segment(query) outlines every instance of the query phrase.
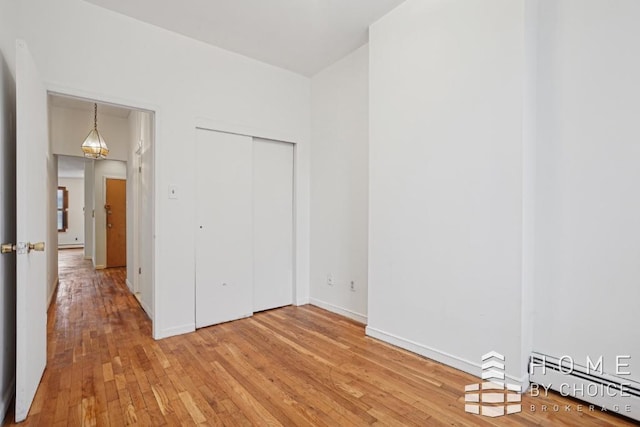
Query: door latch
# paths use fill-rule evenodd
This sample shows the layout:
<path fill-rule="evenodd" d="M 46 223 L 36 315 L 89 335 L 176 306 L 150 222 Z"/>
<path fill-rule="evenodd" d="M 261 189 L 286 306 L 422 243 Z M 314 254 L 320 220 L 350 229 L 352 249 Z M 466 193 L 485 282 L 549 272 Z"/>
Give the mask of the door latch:
<path fill-rule="evenodd" d="M 1 252 L 2 254 L 6 254 L 14 252 L 16 249 L 16 245 L 10 243 L 6 243 L 1 245 Z"/>

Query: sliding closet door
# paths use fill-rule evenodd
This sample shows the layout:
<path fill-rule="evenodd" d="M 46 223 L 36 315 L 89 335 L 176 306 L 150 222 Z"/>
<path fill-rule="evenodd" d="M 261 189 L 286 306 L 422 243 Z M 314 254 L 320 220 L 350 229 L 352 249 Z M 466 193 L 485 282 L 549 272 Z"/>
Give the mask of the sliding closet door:
<path fill-rule="evenodd" d="M 292 304 L 293 292 L 293 144 L 259 139 L 255 138 L 253 150 L 253 211 L 254 227 L 253 250 L 254 254 L 253 267 L 254 274 L 253 297 L 253 310 L 259 311 Z"/>
<path fill-rule="evenodd" d="M 196 185 L 196 326 L 201 327 L 249 316 L 253 313 L 252 294 L 253 269 L 252 200 L 252 138 L 243 136 L 197 129 Z"/>

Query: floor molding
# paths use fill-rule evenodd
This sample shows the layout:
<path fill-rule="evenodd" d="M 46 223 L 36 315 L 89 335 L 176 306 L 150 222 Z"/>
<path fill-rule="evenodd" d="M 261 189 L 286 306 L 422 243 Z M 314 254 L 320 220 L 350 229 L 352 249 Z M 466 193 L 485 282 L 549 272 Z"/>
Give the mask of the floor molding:
<path fill-rule="evenodd" d="M 311 304 L 332 312 L 349 318 L 365 325 L 367 324 L 367 316 L 348 309 L 343 308 L 327 302 L 314 298 L 310 298 L 309 303 Z"/>
<path fill-rule="evenodd" d="M 60 250 L 71 249 L 84 249 L 84 245 L 82 244 L 71 244 L 69 245 L 62 245 L 58 246 L 59 251 Z"/>
<path fill-rule="evenodd" d="M 310 303 L 309 300 L 309 298 L 302 298 L 298 300 L 297 299 L 294 305 L 299 306 L 305 305 Z"/>
<path fill-rule="evenodd" d="M 168 328 L 162 329 L 164 330 L 159 331 L 157 336 L 154 336 L 154 339 L 161 339 L 179 335 L 188 333 L 196 331 L 195 323 L 191 323 L 185 325 Z"/>
<path fill-rule="evenodd" d="M 143 309 L 149 318 L 149 319 L 153 319 L 153 313 L 151 309 L 145 301 L 143 301 L 141 297 L 136 296 L 136 298 Z"/>
<path fill-rule="evenodd" d="M 480 363 L 472 362 L 458 356 L 453 355 L 395 335 L 369 326 L 365 329 L 367 335 L 393 345 L 404 349 L 465 372 L 475 376 L 479 377 L 482 370 Z M 523 390 L 527 389 L 529 385 L 528 375 L 519 378 L 509 374 L 504 375 L 516 384 L 521 385 Z"/>
<path fill-rule="evenodd" d="M 54 280 L 51 293 L 48 296 L 48 301 L 47 308 L 50 307 L 56 293 L 58 285 L 59 285 L 59 276 L 56 276 L 56 277 Z"/>

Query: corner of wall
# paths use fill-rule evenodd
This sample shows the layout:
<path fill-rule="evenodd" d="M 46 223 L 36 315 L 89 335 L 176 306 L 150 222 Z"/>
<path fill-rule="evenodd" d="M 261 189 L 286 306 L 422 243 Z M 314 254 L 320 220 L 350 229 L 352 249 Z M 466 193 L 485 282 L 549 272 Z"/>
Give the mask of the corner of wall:
<path fill-rule="evenodd" d="M 56 274 L 56 276 L 52 282 L 50 287 L 49 294 L 47 298 L 48 304 L 47 302 L 47 307 L 51 307 L 50 306 L 53 301 L 54 297 L 56 293 L 56 290 L 59 284 L 59 278 Z"/>
<path fill-rule="evenodd" d="M 0 404 L 0 419 L 4 420 L 12 402 L 15 392 L 15 375 L 14 375 L 2 393 Z"/>
<path fill-rule="evenodd" d="M 349 318 L 365 325 L 367 324 L 367 316 L 349 309 L 341 307 L 335 305 L 315 298 L 310 298 L 309 303 L 313 305 L 332 312 Z"/>
<path fill-rule="evenodd" d="M 158 340 L 192 332 L 196 331 L 195 322 L 175 327 L 166 328 L 156 332 L 154 330 L 154 339 Z"/>

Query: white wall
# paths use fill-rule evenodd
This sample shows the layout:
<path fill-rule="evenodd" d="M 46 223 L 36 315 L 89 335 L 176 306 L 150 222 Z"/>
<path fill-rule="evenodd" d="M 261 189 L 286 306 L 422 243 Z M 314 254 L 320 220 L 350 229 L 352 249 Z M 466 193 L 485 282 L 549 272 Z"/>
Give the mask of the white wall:
<path fill-rule="evenodd" d="M 0 2 L 0 243 L 16 243 L 16 228 L 15 157 L 16 153 L 15 112 L 15 79 L 7 64 L 9 54 L 15 56 L 15 32 L 14 23 L 16 19 L 15 10 L 16 2 Z M 15 367 L 15 360 L 16 276 L 16 255 L 0 255 L 0 419 L 4 419 L 14 393 Z M 10 61 L 16 61 L 13 56 Z"/>
<path fill-rule="evenodd" d="M 127 232 L 126 236 L 127 256 L 127 277 L 126 282 L 131 292 L 135 293 L 138 289 L 138 273 L 137 273 L 139 253 L 139 240 L 136 236 L 139 234 L 138 203 L 138 196 L 139 174 L 138 169 L 140 161 L 139 156 L 136 152 L 138 148 L 138 142 L 140 139 L 140 127 L 138 123 L 138 112 L 132 111 L 127 119 L 128 123 L 127 185 L 126 189 L 127 205 L 126 218 L 127 216 Z"/>
<path fill-rule="evenodd" d="M 154 333 L 157 338 L 194 330 L 194 235 L 193 231 L 194 193 L 194 128 L 204 120 L 221 130 L 252 129 L 251 134 L 267 138 L 297 142 L 296 155 L 296 265 L 297 302 L 308 302 L 309 258 L 309 122 L 310 96 L 309 79 L 193 40 L 78 0 L 61 0 L 54 3 L 43 0 L 26 0 L 19 3 L 18 34 L 26 40 L 49 89 L 156 111 L 155 226 L 156 257 L 155 266 L 156 295 Z M 168 200 L 167 192 L 170 184 L 181 189 L 178 200 Z"/>
<path fill-rule="evenodd" d="M 615 373 L 615 355 L 631 355 L 631 378 L 640 382 L 640 341 L 637 336 L 640 271 L 640 200 L 637 195 L 640 178 L 640 88 L 638 77 L 640 73 L 640 2 L 629 0 L 610 1 L 606 0 L 542 0 L 540 10 L 538 112 L 539 121 L 536 230 L 536 269 L 534 350 L 554 356 L 571 355 L 584 366 L 586 355 L 596 359 L 603 354 L 606 372 Z"/>
<path fill-rule="evenodd" d="M 132 111 L 129 117 L 129 135 L 130 143 L 127 170 L 127 275 L 128 285 L 133 292 L 138 292 L 142 306 L 149 316 L 153 318 L 152 259 L 153 225 L 150 219 L 152 215 L 153 173 L 153 140 L 152 136 L 153 120 L 151 113 L 139 111 Z"/>
<path fill-rule="evenodd" d="M 47 219 L 47 235 L 45 238 L 45 252 L 47 259 L 47 282 L 48 286 L 47 291 L 48 302 L 50 303 L 53 297 L 58 281 L 58 254 L 57 247 L 58 241 L 57 218 L 54 214 L 57 209 L 58 166 L 58 158 L 51 153 L 50 138 L 48 146 L 49 151 L 47 154 L 47 188 L 48 200 L 47 204 L 50 214 Z"/>
<path fill-rule="evenodd" d="M 50 104 L 50 117 L 52 148 L 54 154 L 73 156 L 82 156 L 81 145 L 89 132 L 93 127 L 93 111 L 88 111 L 72 108 L 68 108 Z M 100 107 L 98 107 L 98 129 L 110 148 L 108 159 L 126 161 L 129 140 L 128 136 L 128 119 L 121 117 L 100 113 Z"/>
<path fill-rule="evenodd" d="M 312 139 L 311 178 L 311 302 L 320 306 L 366 323 L 367 306 L 368 198 L 368 70 L 369 65 L 368 44 L 312 77 Z M 331 274 L 333 285 L 329 287 L 327 280 Z M 351 291 L 350 281 L 354 281 L 355 291 Z"/>
<path fill-rule="evenodd" d="M 95 174 L 94 161 L 85 162 L 84 175 L 84 236 L 85 240 L 84 249 L 84 255 L 85 259 L 93 259 L 94 249 L 94 233 L 95 229 L 94 222 L 94 187 L 95 183 L 94 174 Z"/>
<path fill-rule="evenodd" d="M 84 214 L 83 210 L 84 206 L 84 178 L 62 178 L 58 177 L 58 185 L 67 188 L 68 194 L 68 229 L 64 232 L 58 232 L 58 247 L 71 246 L 77 246 L 84 245 Z"/>
<path fill-rule="evenodd" d="M 519 380 L 527 375 L 521 369 L 521 297 L 523 167 L 522 169 L 524 61 L 524 2 L 511 0 L 466 1 L 408 0 L 370 27 L 370 151 L 369 320 L 367 333 L 478 375 L 481 355 L 493 349 L 507 356 L 507 373 Z"/>
<path fill-rule="evenodd" d="M 110 160 L 101 160 L 94 163 L 94 239 L 93 264 L 98 269 L 106 267 L 106 211 L 104 207 L 106 202 L 105 187 L 106 183 L 105 179 L 110 178 L 127 179 L 127 166 L 125 162 Z"/>

